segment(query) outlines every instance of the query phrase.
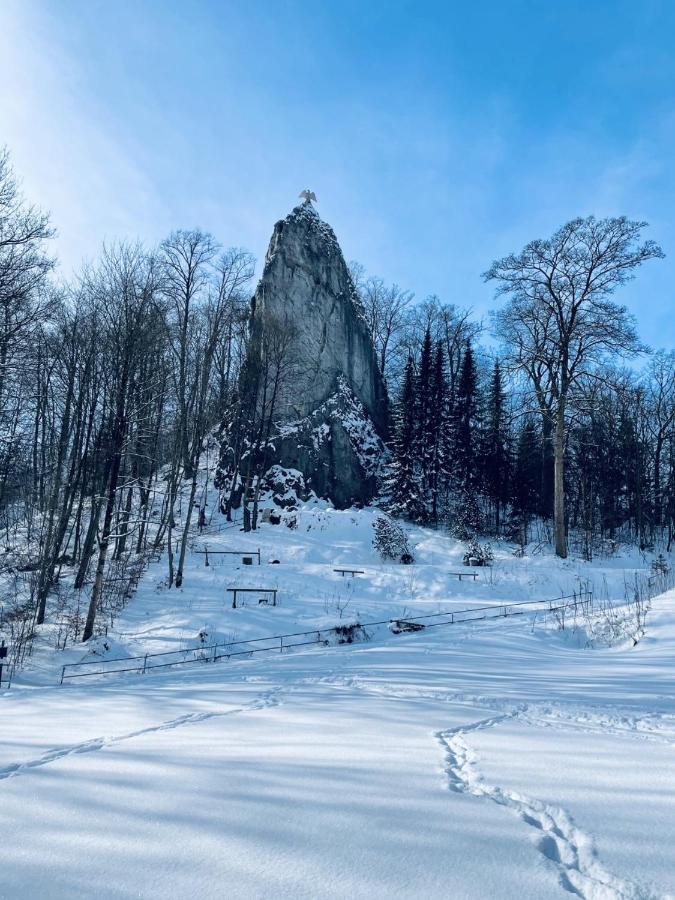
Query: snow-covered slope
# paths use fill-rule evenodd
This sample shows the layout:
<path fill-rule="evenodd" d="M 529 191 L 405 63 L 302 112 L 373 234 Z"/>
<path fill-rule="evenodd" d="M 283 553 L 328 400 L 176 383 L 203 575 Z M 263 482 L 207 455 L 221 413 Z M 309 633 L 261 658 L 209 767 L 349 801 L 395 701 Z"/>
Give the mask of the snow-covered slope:
<path fill-rule="evenodd" d="M 326 628 L 342 623 L 377 621 L 391 617 L 431 614 L 444 610 L 554 598 L 591 588 L 600 604 L 603 600 L 621 601 L 637 576 L 644 580 L 649 561 L 636 551 L 625 549 L 614 556 L 589 564 L 573 558 L 563 562 L 554 558 L 549 548 L 515 559 L 512 545 L 495 545 L 495 566 L 471 570 L 478 577 L 458 579 L 455 573 L 468 571 L 462 560 L 467 546 L 442 532 L 410 526 L 406 529 L 417 561 L 411 566 L 383 562 L 373 547 L 373 522 L 380 514 L 376 509 L 336 510 L 319 500 L 283 517 L 292 526 L 263 524 L 259 530 L 245 535 L 238 524 L 228 524 L 218 515 L 203 533 L 195 531 L 186 562 L 182 589 L 166 588 L 166 558 L 150 565 L 131 604 L 124 609 L 106 638 L 84 646 L 80 644 L 55 654 L 49 641 L 35 653 L 30 667 L 17 678 L 20 683 L 52 683 L 59 678 L 61 664 L 90 659 L 113 658 L 196 648 L 205 643 L 240 641 L 284 633 Z M 233 609 L 228 587 L 276 588 L 277 606 L 259 605 L 263 592 L 238 597 L 238 609 Z M 243 565 L 239 556 L 217 555 L 222 549 L 254 552 L 254 565 Z M 364 573 L 352 578 L 334 570 L 350 566 Z M 262 565 L 257 566 L 258 548 Z"/>
<path fill-rule="evenodd" d="M 647 634 L 637 646 L 587 650 L 531 617 L 433 629 L 407 636 L 380 634 L 369 643 L 66 685 L 54 684 L 59 659 L 41 653 L 38 667 L 0 697 L 0 796 L 6 829 L 0 847 L 0 898 L 159 898 L 187 896 L 249 898 L 453 898 L 532 897 L 641 898 L 675 896 L 675 699 L 675 593 L 656 598 L 647 620 Z M 232 529 L 198 539 L 194 546 L 261 548 L 263 566 L 209 565 L 191 555 L 182 593 L 161 586 L 162 568 L 150 569 L 110 639 L 117 652 L 165 649 L 195 640 L 200 629 L 243 637 L 336 621 L 343 603 L 343 621 L 380 615 L 560 595 L 589 578 L 619 600 L 640 562 L 636 557 L 613 558 L 596 565 L 558 564 L 543 555 L 518 560 L 499 547 L 496 565 L 473 584 L 448 575 L 461 567 L 461 545 L 433 532 L 410 531 L 418 562 L 414 567 L 382 566 L 371 548 L 371 511 L 334 512 L 317 505 L 303 510 L 295 529 L 267 525 L 254 537 Z M 279 607 L 230 609 L 223 590 L 246 580 L 280 588 Z M 353 564 L 367 573 L 350 581 L 331 571 L 340 564 Z"/>

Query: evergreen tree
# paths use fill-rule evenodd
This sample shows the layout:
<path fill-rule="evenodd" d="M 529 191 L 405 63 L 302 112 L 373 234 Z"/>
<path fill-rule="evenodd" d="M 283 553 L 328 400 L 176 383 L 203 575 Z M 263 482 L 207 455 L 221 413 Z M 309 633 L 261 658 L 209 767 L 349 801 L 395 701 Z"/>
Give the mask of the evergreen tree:
<path fill-rule="evenodd" d="M 476 444 L 478 419 L 478 381 L 473 351 L 470 343 L 467 343 L 461 366 L 454 411 L 455 428 L 453 461 L 455 469 L 455 477 L 459 486 L 475 492 L 478 486 L 477 448 Z"/>
<path fill-rule="evenodd" d="M 552 519 L 554 510 L 554 462 L 553 429 L 548 416 L 542 416 L 542 433 L 538 448 L 539 468 L 539 480 L 537 510 L 537 514 L 546 519 Z"/>
<path fill-rule="evenodd" d="M 538 462 L 539 450 L 539 443 L 533 419 L 528 416 L 521 429 L 519 436 L 512 482 L 511 499 L 514 512 L 518 519 L 522 544 L 526 544 L 528 539 L 528 526 L 532 518 L 537 512 L 539 498 L 540 470 Z"/>
<path fill-rule="evenodd" d="M 434 418 L 434 365 L 430 328 L 427 326 L 421 350 L 419 369 L 415 385 L 417 411 L 415 437 L 415 446 L 421 474 L 422 489 L 426 494 L 430 493 L 431 485 L 433 478 L 434 435 L 435 431 Z"/>
<path fill-rule="evenodd" d="M 495 529 L 499 532 L 502 511 L 509 498 L 509 478 L 510 462 L 508 426 L 505 417 L 505 397 L 500 366 L 498 359 L 494 365 L 488 399 L 487 421 L 483 441 L 483 455 L 484 485 L 487 494 L 494 506 L 495 514 Z"/>
<path fill-rule="evenodd" d="M 452 473 L 451 478 L 453 493 L 452 531 L 460 539 L 465 540 L 475 536 L 482 526 L 482 516 L 477 494 L 480 487 L 479 468 L 479 410 L 478 379 L 473 351 L 468 341 L 461 362 L 456 394 L 453 406 L 453 444 L 451 464 Z"/>
<path fill-rule="evenodd" d="M 415 386 L 414 361 L 410 356 L 405 368 L 401 391 L 395 411 L 394 424 L 394 434 L 391 447 L 392 459 L 386 481 L 386 487 L 389 494 L 388 510 L 393 514 L 417 521 L 423 514 L 423 507 L 416 450 L 417 420 L 417 408 Z"/>
<path fill-rule="evenodd" d="M 649 486 L 649 478 L 646 465 L 647 452 L 638 429 L 637 412 L 640 401 L 640 397 L 631 392 L 623 406 L 619 421 L 618 438 L 622 468 L 622 491 L 625 516 L 633 524 L 634 534 L 642 551 L 648 547 L 647 530 L 650 519 Z"/>
<path fill-rule="evenodd" d="M 431 518 L 437 524 L 439 517 L 440 497 L 448 472 L 447 463 L 448 449 L 446 441 L 448 431 L 447 412 L 447 387 L 444 350 L 442 342 L 438 341 L 436 347 L 433 366 L 431 392 L 431 426 L 430 430 L 431 448 L 429 487 L 431 498 Z"/>
<path fill-rule="evenodd" d="M 599 424 L 596 417 L 591 416 L 589 420 L 578 424 L 570 431 L 570 441 L 573 450 L 569 454 L 568 479 L 574 483 L 574 489 L 570 494 L 570 503 L 568 508 L 570 512 L 571 524 L 581 527 L 582 548 L 583 558 L 589 562 L 593 556 L 593 539 L 599 505 L 601 461 L 600 448 L 598 444 Z"/>

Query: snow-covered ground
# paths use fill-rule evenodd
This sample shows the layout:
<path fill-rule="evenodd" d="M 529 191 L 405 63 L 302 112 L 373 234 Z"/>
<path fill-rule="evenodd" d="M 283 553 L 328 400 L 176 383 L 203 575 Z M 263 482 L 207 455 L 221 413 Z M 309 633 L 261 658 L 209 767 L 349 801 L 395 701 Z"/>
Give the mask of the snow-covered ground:
<path fill-rule="evenodd" d="M 56 653 L 43 647 L 30 667 L 0 699 L 0 797 L 4 830 L 0 847 L 0 898 L 105 898 L 228 897 L 239 898 L 543 898 L 576 895 L 591 898 L 675 898 L 675 592 L 654 599 L 642 641 L 589 649 L 540 617 L 524 616 L 394 635 L 379 630 L 371 642 L 229 662 L 56 685 L 60 663 L 83 658 L 83 650 Z M 546 553 L 515 560 L 506 546 L 497 548 L 495 567 L 481 572 L 475 584 L 448 574 L 461 569 L 462 545 L 441 534 L 411 528 L 416 566 L 382 565 L 371 547 L 373 511 L 334 512 L 318 504 L 301 512 L 296 529 L 266 525 L 256 535 L 243 535 L 235 526 L 194 540 L 193 549 L 260 548 L 264 565 L 251 567 L 190 555 L 182 591 L 165 589 L 163 562 L 152 566 L 109 637 L 109 656 L 195 646 L 204 628 L 212 639 L 239 639 L 353 621 L 528 599 L 547 599 L 577 590 L 590 578 L 596 591 L 618 600 L 645 562 L 636 553 L 592 563 L 556 562 Z M 279 588 L 279 606 L 231 608 L 224 589 L 241 584 Z M 331 571 L 342 564 L 364 569 L 365 575 L 346 579 Z"/>

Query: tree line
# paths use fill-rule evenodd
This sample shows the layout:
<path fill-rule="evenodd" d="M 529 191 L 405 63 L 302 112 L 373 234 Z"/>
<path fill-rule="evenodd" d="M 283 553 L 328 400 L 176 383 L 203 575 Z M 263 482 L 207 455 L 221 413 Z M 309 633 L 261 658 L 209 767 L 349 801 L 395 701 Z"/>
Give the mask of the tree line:
<path fill-rule="evenodd" d="M 182 586 L 190 528 L 207 520 L 205 485 L 218 452 L 213 435 L 224 445 L 230 480 L 221 500 L 226 514 L 241 505 L 246 527 L 255 528 L 276 400 L 292 375 L 292 323 L 279 322 L 262 334 L 248 331 L 254 260 L 244 249 L 223 249 L 213 236 L 198 229 L 176 230 L 155 248 L 128 241 L 104 246 L 98 258 L 65 280 L 57 274 L 50 217 L 24 199 L 6 151 L 0 154 L 0 580 L 3 622 L 28 610 L 33 625 L 49 621 L 65 579 L 77 596 L 76 636 L 87 640 L 98 631 L 111 587 L 150 554 L 166 548 L 168 587 Z M 432 297 L 418 304 L 411 293 L 369 276 L 355 262 L 350 268 L 390 397 L 391 437 L 382 501 L 396 514 L 466 536 L 483 530 L 527 540 L 533 522 L 553 522 L 556 551 L 565 556 L 570 534 L 579 534 L 588 555 L 599 540 L 627 537 L 646 547 L 662 532 L 671 544 L 675 517 L 675 378 L 672 352 L 653 353 L 641 369 L 616 364 L 643 352 L 632 320 L 612 295 L 644 262 L 663 255 L 654 242 L 640 240 L 644 222 L 575 219 L 550 238 L 494 263 L 485 275 L 505 298 L 490 324 L 498 345 L 480 346 L 482 326 L 467 309 Z"/>

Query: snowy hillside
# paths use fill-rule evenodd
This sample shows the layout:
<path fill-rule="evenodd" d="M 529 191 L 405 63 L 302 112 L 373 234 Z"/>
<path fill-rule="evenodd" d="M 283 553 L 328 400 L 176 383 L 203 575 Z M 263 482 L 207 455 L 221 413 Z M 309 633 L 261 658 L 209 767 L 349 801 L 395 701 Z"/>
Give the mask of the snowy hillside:
<path fill-rule="evenodd" d="M 523 559 L 514 557 L 512 544 L 494 544 L 495 565 L 489 567 L 468 569 L 463 560 L 467 545 L 439 531 L 406 525 L 406 532 L 416 561 L 411 567 L 383 560 L 373 546 L 373 524 L 381 514 L 377 509 L 337 510 L 317 499 L 281 516 L 279 525 L 264 524 L 255 532 L 244 534 L 237 522 L 229 524 L 218 514 L 203 531 L 193 528 L 182 589 L 167 588 L 165 554 L 149 566 L 130 605 L 118 616 L 106 636 L 84 645 L 72 643 L 65 652 L 54 653 L 51 630 L 44 627 L 42 647 L 35 650 L 31 665 L 17 677 L 20 684 L 52 683 L 60 678 L 61 665 L 199 648 L 204 645 L 246 641 L 272 635 L 331 628 L 338 624 L 377 622 L 391 618 L 429 615 L 444 611 L 554 599 L 591 590 L 599 607 L 608 601 L 619 603 L 634 592 L 635 582 L 646 583 L 651 558 L 629 547 L 591 564 L 572 558 L 563 562 L 553 557 L 550 548 L 533 546 Z M 576 642 L 588 640 L 578 621 L 578 630 L 566 629 L 566 637 Z M 237 608 L 232 610 L 232 587 L 261 589 L 238 595 Z M 265 589 L 276 591 L 276 606 Z M 241 557 L 248 554 L 252 564 L 244 565 Z"/>
<path fill-rule="evenodd" d="M 0 790 L 7 829 L 0 845 L 0 898 L 163 898 L 168 896 L 325 898 L 510 897 L 662 898 L 675 895 L 674 705 L 672 683 L 675 648 L 675 592 L 653 600 L 643 640 L 589 648 L 582 621 L 576 631 L 540 613 L 397 635 L 378 629 L 369 642 L 161 670 L 145 676 L 125 675 L 57 683 L 61 663 L 86 658 L 82 648 L 58 653 L 44 646 L 10 690 L 1 695 Z M 193 539 L 182 591 L 165 588 L 163 561 L 149 567 L 136 595 L 95 652 L 106 658 L 194 647 L 204 640 L 236 640 L 345 623 L 560 596 L 591 583 L 597 597 L 620 600 L 646 564 L 639 554 L 617 555 L 592 564 L 555 561 L 545 552 L 516 559 L 506 546 L 496 547 L 494 566 L 460 582 L 464 545 L 436 532 L 409 528 L 415 565 L 383 564 L 372 547 L 374 510 L 339 512 L 317 502 L 298 512 L 295 527 L 265 524 L 256 535 L 214 524 Z M 225 589 L 245 585 L 278 589 L 278 606 L 258 605 L 258 594 L 235 610 Z M 258 550 L 263 564 L 249 566 L 213 550 Z M 351 566 L 364 572 L 352 578 L 332 570 Z"/>

